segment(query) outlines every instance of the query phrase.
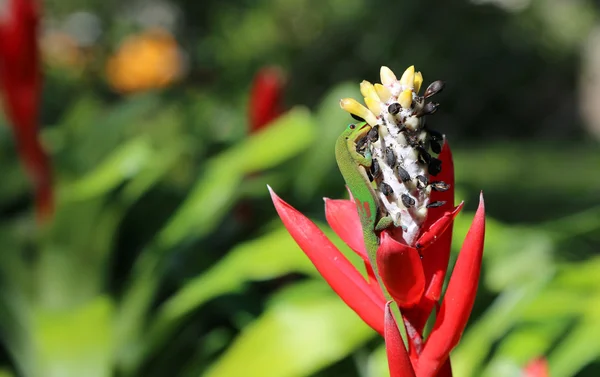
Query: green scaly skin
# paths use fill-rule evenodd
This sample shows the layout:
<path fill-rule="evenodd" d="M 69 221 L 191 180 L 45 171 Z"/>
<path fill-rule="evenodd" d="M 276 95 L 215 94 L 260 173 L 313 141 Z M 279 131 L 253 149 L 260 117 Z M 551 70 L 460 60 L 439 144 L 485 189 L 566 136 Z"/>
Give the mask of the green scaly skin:
<path fill-rule="evenodd" d="M 386 291 L 379 276 L 376 258 L 376 254 L 379 244 L 379 238 L 376 233 L 388 227 L 393 223 L 390 217 L 383 217 L 380 210 L 379 200 L 367 175 L 367 169 L 371 168 L 372 158 L 368 150 L 364 157 L 356 151 L 356 143 L 365 136 L 373 128 L 365 122 L 355 124 L 350 124 L 337 139 L 335 149 L 336 159 L 341 173 L 355 201 L 362 227 L 365 246 L 369 260 L 377 278 L 384 292 Z"/>

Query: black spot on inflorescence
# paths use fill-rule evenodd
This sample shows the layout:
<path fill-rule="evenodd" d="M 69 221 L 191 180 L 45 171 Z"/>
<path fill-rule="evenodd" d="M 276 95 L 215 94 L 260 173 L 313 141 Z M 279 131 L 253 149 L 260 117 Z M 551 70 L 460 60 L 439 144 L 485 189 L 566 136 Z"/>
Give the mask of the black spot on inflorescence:
<path fill-rule="evenodd" d="M 419 157 L 419 161 L 425 164 L 429 164 L 432 158 L 430 154 L 421 146 L 417 146 L 416 149 L 418 153 Z"/>
<path fill-rule="evenodd" d="M 417 178 L 417 187 L 420 189 L 425 188 L 428 184 L 428 178 L 422 175 L 419 175 L 415 178 Z"/>
<path fill-rule="evenodd" d="M 420 143 L 417 135 L 411 135 L 411 134 L 407 132 L 405 135 L 408 145 L 412 147 L 413 148 L 418 148 L 420 145 Z"/>
<path fill-rule="evenodd" d="M 393 192 L 393 188 L 392 190 L 391 186 L 384 182 L 383 181 L 380 185 L 380 189 L 382 193 L 386 196 L 388 196 L 392 194 Z"/>
<path fill-rule="evenodd" d="M 385 153 L 385 160 L 388 166 L 390 166 L 390 168 L 393 168 L 395 166 L 396 162 L 396 157 L 394 152 L 392 148 L 391 147 L 387 147 Z"/>
<path fill-rule="evenodd" d="M 367 137 L 369 141 L 373 143 L 377 141 L 379 139 L 378 126 L 374 126 L 367 134 Z"/>
<path fill-rule="evenodd" d="M 431 182 L 431 186 L 434 191 L 442 192 L 447 191 L 450 187 L 451 186 L 442 181 L 434 181 L 436 182 Z"/>
<path fill-rule="evenodd" d="M 436 158 L 431 158 L 430 162 L 429 160 L 428 168 L 429 174 L 435 176 L 441 172 L 441 160 L 440 160 Z"/>
<path fill-rule="evenodd" d="M 428 132 L 431 140 L 440 142 L 443 141 L 443 135 L 439 132 L 434 130 L 428 129 Z"/>
<path fill-rule="evenodd" d="M 425 92 L 423 96 L 425 99 L 430 97 L 442 91 L 445 85 L 443 81 L 439 80 L 436 80 L 429 85 Z"/>
<path fill-rule="evenodd" d="M 415 203 L 415 199 L 406 194 L 402 194 L 401 197 L 402 202 L 405 207 L 408 208 L 412 207 Z"/>
<path fill-rule="evenodd" d="M 360 153 L 362 151 L 366 148 L 367 142 L 368 140 L 366 136 L 362 138 L 358 140 L 358 141 L 356 144 L 356 151 Z"/>
<path fill-rule="evenodd" d="M 437 201 L 435 202 L 430 203 L 425 207 L 430 208 L 436 208 L 441 206 L 447 203 L 445 202 L 447 201 Z"/>
<path fill-rule="evenodd" d="M 370 171 L 373 178 L 373 179 L 377 179 L 381 173 L 381 170 L 378 162 L 377 159 L 373 159 L 372 162 Z"/>
<path fill-rule="evenodd" d="M 442 148 L 440 143 L 434 140 L 431 140 L 430 143 L 431 149 L 434 153 L 439 154 L 441 153 L 441 150 Z"/>
<path fill-rule="evenodd" d="M 403 183 L 405 183 L 411 180 L 411 178 L 409 174 L 403 167 L 399 165 L 397 168 L 398 175 L 400 179 Z"/>
<path fill-rule="evenodd" d="M 401 109 L 401 105 L 398 103 L 391 103 L 388 108 L 388 112 L 393 115 L 395 115 L 399 113 Z"/>
<path fill-rule="evenodd" d="M 439 104 L 435 103 L 429 102 L 415 115 L 418 117 L 422 117 L 422 116 L 434 114 L 437 110 Z"/>

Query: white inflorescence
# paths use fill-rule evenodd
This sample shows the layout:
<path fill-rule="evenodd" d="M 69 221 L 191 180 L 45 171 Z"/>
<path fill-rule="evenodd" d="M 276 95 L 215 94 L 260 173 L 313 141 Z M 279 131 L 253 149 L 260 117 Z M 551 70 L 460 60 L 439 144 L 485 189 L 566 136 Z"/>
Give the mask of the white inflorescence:
<path fill-rule="evenodd" d="M 431 191 L 430 176 L 439 174 L 440 166 L 439 160 L 431 156 L 430 148 L 439 154 L 441 138 L 438 133 L 431 133 L 425 129 L 425 115 L 433 113 L 438 105 L 432 103 L 426 104 L 425 99 L 441 90 L 443 84 L 438 81 L 429 86 L 424 96 L 418 95 L 423 79 L 421 73 L 414 71 L 414 65 L 407 69 L 399 80 L 389 68 L 381 67 L 381 84 L 374 85 L 364 80 L 360 86 L 367 108 L 350 99 L 341 100 L 341 108 L 363 119 L 374 128 L 368 136 L 369 140 L 365 144 L 364 153 L 370 152 L 373 158 L 373 164 L 369 170 L 374 183 L 375 191 L 379 198 L 384 214 L 391 217 L 396 227 L 402 227 L 404 238 L 407 244 L 414 245 L 427 214 L 428 207 L 439 203 L 430 203 L 430 195 Z M 443 182 L 436 189 L 448 189 Z"/>

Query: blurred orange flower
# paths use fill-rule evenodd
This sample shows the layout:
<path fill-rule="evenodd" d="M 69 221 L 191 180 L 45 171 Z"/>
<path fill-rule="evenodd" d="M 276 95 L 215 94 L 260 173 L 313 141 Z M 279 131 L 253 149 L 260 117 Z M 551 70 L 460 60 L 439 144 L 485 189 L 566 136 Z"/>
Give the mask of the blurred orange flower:
<path fill-rule="evenodd" d="M 184 72 L 184 58 L 181 50 L 175 38 L 168 32 L 162 29 L 150 29 L 141 33 L 130 36 L 123 41 L 117 51 L 107 62 L 106 73 L 109 84 L 117 91 L 123 93 L 137 92 L 166 87 L 181 78 Z"/>

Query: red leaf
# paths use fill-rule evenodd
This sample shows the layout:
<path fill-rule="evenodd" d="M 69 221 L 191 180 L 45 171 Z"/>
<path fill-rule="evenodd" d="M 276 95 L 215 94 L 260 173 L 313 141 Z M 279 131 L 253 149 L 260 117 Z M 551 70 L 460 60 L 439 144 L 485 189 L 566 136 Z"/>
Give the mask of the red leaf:
<path fill-rule="evenodd" d="M 386 229 L 381 234 L 380 238 L 381 242 L 377 252 L 377 264 L 381 278 L 390 294 L 399 307 L 403 308 L 413 306 L 419 302 L 423 293 L 425 285 L 425 279 L 420 256 L 416 249 L 405 244 L 400 243 L 392 238 Z"/>
<path fill-rule="evenodd" d="M 448 358 L 449 353 L 458 342 L 467 323 L 475 299 L 479 278 L 484 244 L 485 222 L 485 212 L 483 198 L 481 194 L 479 207 L 466 237 L 459 255 L 437 318 L 433 329 L 426 342 L 419 361 L 418 372 L 419 377 L 433 377 Z"/>
<path fill-rule="evenodd" d="M 409 358 L 402 338 L 397 325 L 390 308 L 390 302 L 388 302 L 385 307 L 385 333 L 384 335 L 389 368 L 390 372 L 390 377 L 416 377 Z"/>
<path fill-rule="evenodd" d="M 269 186 L 272 199 L 276 209 L 284 225 L 291 235 L 332 288 L 348 306 L 352 308 L 366 323 L 382 335 L 384 331 L 383 319 L 384 315 L 385 300 L 373 292 L 368 283 L 360 273 L 329 240 L 314 223 L 277 196 Z"/>
<path fill-rule="evenodd" d="M 368 261 L 363 235 L 362 227 L 355 203 L 349 200 L 335 200 L 324 198 L 325 204 L 325 212 L 327 221 L 332 229 L 348 246 L 366 261 Z"/>

